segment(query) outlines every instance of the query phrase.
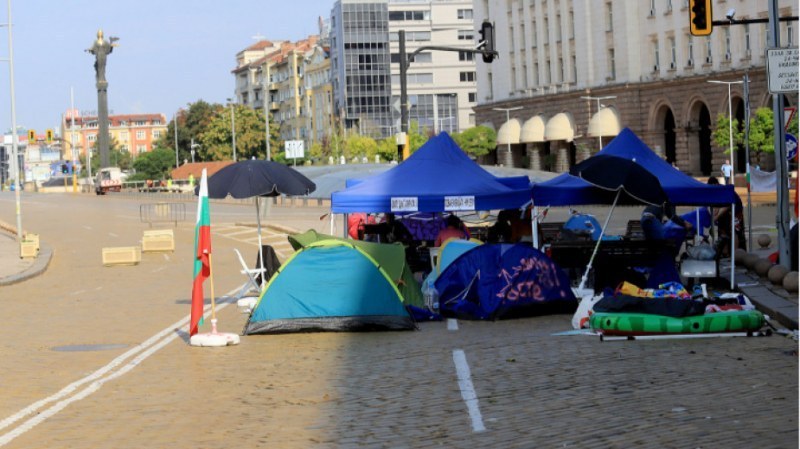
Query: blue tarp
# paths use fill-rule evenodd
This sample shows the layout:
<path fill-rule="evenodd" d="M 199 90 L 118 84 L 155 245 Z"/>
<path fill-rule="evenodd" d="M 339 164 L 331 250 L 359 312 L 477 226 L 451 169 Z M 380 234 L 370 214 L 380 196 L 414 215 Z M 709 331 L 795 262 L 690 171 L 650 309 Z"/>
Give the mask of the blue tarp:
<path fill-rule="evenodd" d="M 734 201 L 734 191 L 733 186 L 708 185 L 693 178 L 676 169 L 656 154 L 629 129 L 626 128 L 604 148 L 597 154 L 606 154 L 635 160 L 658 178 L 670 201 L 676 205 L 714 205 L 729 204 Z M 565 173 L 546 182 L 534 184 L 532 191 L 533 203 L 538 206 L 561 206 L 595 204 L 612 204 L 616 192 L 596 188 L 578 177 Z M 618 204 L 630 204 L 622 202 Z"/>
<path fill-rule="evenodd" d="M 349 182 L 350 187 L 331 194 L 332 213 L 368 212 L 372 213 L 397 211 L 392 205 L 392 198 L 417 198 L 417 212 L 442 212 L 450 210 L 491 210 L 519 208 L 530 200 L 530 179 L 526 176 L 498 178 L 482 168 L 465 154 L 446 132 L 432 138 L 406 160 L 391 169 L 356 183 Z M 471 197 L 475 202 L 459 207 L 445 206 L 445 197 Z"/>
<path fill-rule="evenodd" d="M 464 253 L 441 273 L 435 283 L 439 298 L 440 311 L 442 315 L 464 319 L 501 319 L 553 313 L 574 312 L 577 302 L 565 273 L 550 259 L 540 251 L 524 244 L 483 244 Z"/>

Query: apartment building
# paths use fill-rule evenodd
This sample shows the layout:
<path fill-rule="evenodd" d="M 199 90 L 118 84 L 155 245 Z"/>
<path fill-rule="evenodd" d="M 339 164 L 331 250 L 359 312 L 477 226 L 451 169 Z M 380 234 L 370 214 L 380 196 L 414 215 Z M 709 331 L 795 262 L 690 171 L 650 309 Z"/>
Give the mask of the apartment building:
<path fill-rule="evenodd" d="M 474 53 L 460 51 L 422 50 L 415 57 L 408 70 L 407 77 L 407 87 L 409 98 L 409 119 L 418 123 L 421 127 L 437 133 L 442 131 L 457 132 L 475 125 L 475 117 L 472 109 L 477 103 L 477 84 Z M 400 130 L 400 64 L 398 36 L 400 30 L 405 30 L 407 55 L 422 47 L 434 45 L 474 50 L 476 43 L 472 0 L 390 0 L 388 4 L 389 18 L 389 35 L 391 58 L 393 121 L 396 130 Z"/>
<path fill-rule="evenodd" d="M 723 148 L 714 148 L 710 136 L 718 114 L 728 115 L 728 87 L 723 84 L 712 84 L 708 81 L 739 82 L 747 72 L 750 79 L 750 108 L 772 105 L 772 97 L 767 90 L 765 49 L 770 47 L 766 23 L 715 27 L 711 37 L 694 37 L 689 34 L 689 0 L 608 0 L 593 2 L 570 0 L 475 0 L 475 27 L 485 18 L 496 24 L 496 46 L 501 56 L 492 64 L 477 63 L 478 93 L 477 122 L 497 128 L 500 149 L 510 145 L 512 152 L 500 151 L 493 161 L 520 167 L 526 158 L 531 168 L 563 172 L 611 139 L 621 127 L 630 127 L 652 148 L 685 172 L 700 176 L 717 172 L 726 157 Z M 727 12 L 733 9 L 737 19 L 767 18 L 767 2 L 746 2 L 739 0 L 714 0 L 714 20 L 724 20 Z M 797 21 L 780 22 L 780 47 L 797 47 Z M 734 117 L 743 122 L 745 110 L 743 85 L 732 84 L 730 99 Z M 779 0 L 780 16 L 798 16 L 797 1 Z M 744 151 L 736 151 L 735 171 L 742 172 L 746 164 Z M 797 96 L 785 99 L 792 105 L 797 105 Z M 770 169 L 768 160 L 761 168 Z"/>
<path fill-rule="evenodd" d="M 154 150 L 154 143 L 167 132 L 167 123 L 166 116 L 161 113 L 148 113 L 146 114 L 122 114 L 109 116 L 109 136 L 118 143 L 120 149 L 130 153 L 134 158 L 140 154 Z M 95 147 L 99 130 L 99 124 L 97 115 L 82 115 L 78 110 L 67 110 L 61 121 L 61 132 L 63 155 L 63 159 L 71 159 L 73 148 L 77 151 L 76 155 L 85 155 L 87 148 L 92 149 L 92 156 L 96 153 Z"/>

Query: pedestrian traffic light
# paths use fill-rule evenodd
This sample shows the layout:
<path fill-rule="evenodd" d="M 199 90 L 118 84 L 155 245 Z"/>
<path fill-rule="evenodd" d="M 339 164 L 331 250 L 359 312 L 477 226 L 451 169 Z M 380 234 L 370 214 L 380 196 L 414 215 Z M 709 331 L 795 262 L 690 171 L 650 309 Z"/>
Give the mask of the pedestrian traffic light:
<path fill-rule="evenodd" d="M 31 143 L 35 142 L 36 138 L 36 135 L 35 130 L 31 129 L 28 132 L 28 141 Z"/>
<path fill-rule="evenodd" d="M 46 137 L 45 139 L 48 144 L 52 143 L 53 141 L 53 130 L 51 129 L 47 129 L 46 132 Z"/>
<path fill-rule="evenodd" d="M 690 0 L 691 3 L 689 17 L 690 15 L 690 34 L 694 36 L 707 36 L 711 34 L 713 25 L 712 20 L 712 0 Z"/>
<path fill-rule="evenodd" d="M 491 63 L 494 59 L 496 55 L 495 44 L 495 36 L 493 23 L 487 20 L 484 20 L 481 25 L 480 34 L 481 38 L 480 43 L 480 47 L 483 52 L 482 56 L 484 63 Z"/>

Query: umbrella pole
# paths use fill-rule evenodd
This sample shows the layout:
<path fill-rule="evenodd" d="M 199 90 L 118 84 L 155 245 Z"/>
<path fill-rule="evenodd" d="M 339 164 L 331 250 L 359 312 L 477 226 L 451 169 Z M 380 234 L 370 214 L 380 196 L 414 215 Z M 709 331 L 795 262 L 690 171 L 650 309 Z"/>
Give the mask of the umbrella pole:
<path fill-rule="evenodd" d="M 257 215 L 258 242 L 258 258 L 259 262 L 260 286 L 263 291 L 265 280 L 265 272 L 262 247 L 261 223 L 260 219 L 259 196 L 255 196 L 255 203 Z"/>
<path fill-rule="evenodd" d="M 621 193 L 621 190 L 618 190 L 613 203 L 610 211 L 606 219 L 596 244 L 593 252 L 591 256 L 586 269 L 582 277 L 578 290 L 579 291 L 583 290 L 588 277 L 588 275 L 592 267 L 593 261 L 597 253 L 606 229 L 608 225 L 619 197 Z"/>

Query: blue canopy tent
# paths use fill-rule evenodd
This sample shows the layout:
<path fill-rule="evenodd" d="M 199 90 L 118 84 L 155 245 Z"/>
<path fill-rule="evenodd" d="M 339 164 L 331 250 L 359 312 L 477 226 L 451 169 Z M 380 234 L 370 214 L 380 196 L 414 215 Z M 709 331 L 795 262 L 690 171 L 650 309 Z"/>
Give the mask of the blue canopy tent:
<path fill-rule="evenodd" d="M 670 202 L 676 205 L 694 206 L 715 205 L 731 205 L 737 200 L 733 185 L 711 185 L 701 182 L 676 169 L 656 154 L 626 126 L 607 146 L 597 153 L 619 157 L 635 161 L 657 177 Z M 531 191 L 533 203 L 536 207 L 608 204 L 612 204 L 617 192 L 597 188 L 578 177 L 565 173 L 548 181 L 532 185 Z M 617 204 L 641 204 L 634 200 L 623 196 Z M 731 282 L 733 285 L 733 268 L 731 274 Z M 536 239 L 536 232 L 534 228 L 534 239 Z"/>
<path fill-rule="evenodd" d="M 695 179 L 674 168 L 655 153 L 627 127 L 604 148 L 596 154 L 605 154 L 634 160 L 658 178 L 670 201 L 676 205 L 720 205 L 734 203 L 735 194 L 733 186 L 709 185 Z M 595 187 L 578 177 L 565 173 L 547 181 L 532 186 L 533 203 L 537 206 L 563 206 L 597 204 L 611 204 L 616 193 Z M 623 197 L 618 204 L 639 204 L 624 201 Z"/>
<path fill-rule="evenodd" d="M 346 189 L 332 193 L 331 200 L 333 213 L 371 212 L 437 212 L 466 210 L 491 210 L 519 208 L 530 200 L 530 179 L 526 176 L 503 178 L 496 177 L 482 168 L 465 154 L 446 132 L 432 138 L 407 159 L 394 168 L 358 182 L 348 181 Z"/>

